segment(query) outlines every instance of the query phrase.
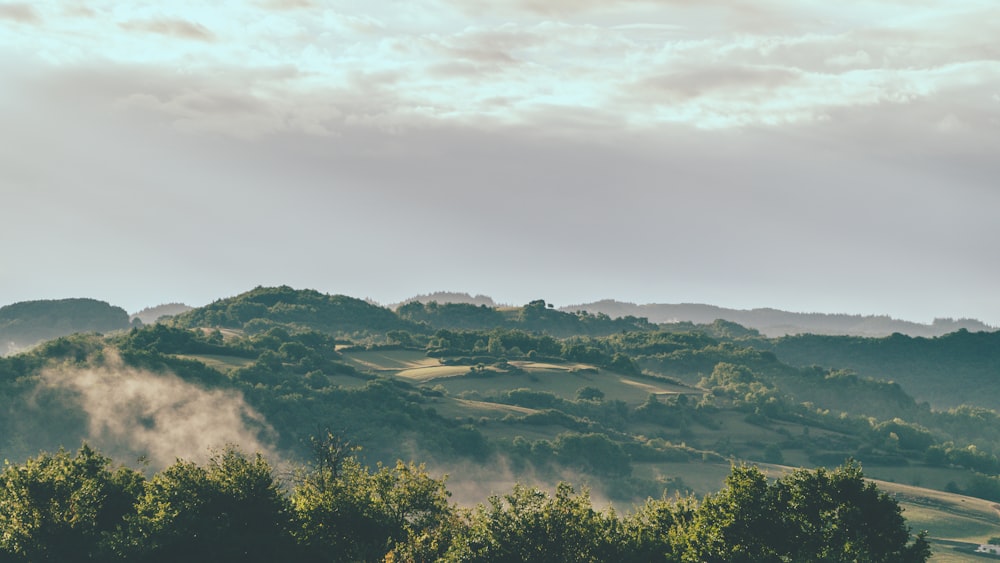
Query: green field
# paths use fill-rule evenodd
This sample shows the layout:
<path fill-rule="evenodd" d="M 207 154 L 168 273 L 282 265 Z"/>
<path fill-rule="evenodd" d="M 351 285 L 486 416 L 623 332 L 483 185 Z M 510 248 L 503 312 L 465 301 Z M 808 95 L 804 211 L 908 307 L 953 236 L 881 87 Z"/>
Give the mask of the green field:
<path fill-rule="evenodd" d="M 484 396 L 502 391 L 523 388 L 548 392 L 567 400 L 573 400 L 581 387 L 598 387 L 605 395 L 605 400 L 620 400 L 632 405 L 641 404 L 651 394 L 663 396 L 680 393 L 701 394 L 700 390 L 657 380 L 625 376 L 586 364 L 519 361 L 509 362 L 524 373 L 505 373 L 487 368 L 483 377 L 465 377 L 472 367 L 459 365 L 442 365 L 438 359 L 427 357 L 423 352 L 406 350 L 354 351 L 342 354 L 346 362 L 360 369 L 397 376 L 415 384 L 441 384 L 449 394 L 476 393 Z"/>
<path fill-rule="evenodd" d="M 985 500 L 945 492 L 876 480 L 880 488 L 894 495 L 899 502 L 904 506 L 906 515 L 914 529 L 927 529 L 932 537 L 976 543 L 984 543 L 991 537 L 1000 535 L 1000 506 Z"/>
<path fill-rule="evenodd" d="M 476 419 L 484 417 L 494 419 L 501 419 L 510 414 L 521 416 L 537 412 L 536 410 L 517 406 L 457 398 L 447 397 L 441 397 L 433 400 L 430 406 L 443 416 L 459 419 L 470 417 Z"/>
<path fill-rule="evenodd" d="M 931 561 L 939 562 L 966 561 L 983 561 L 995 558 L 991 556 L 971 553 L 979 543 L 985 543 L 992 537 L 1000 535 L 1000 516 L 995 505 L 984 500 L 925 489 L 903 486 L 892 483 L 878 482 L 880 487 L 886 491 L 896 493 L 896 497 L 903 509 L 903 515 L 913 530 L 927 530 L 932 541 L 933 554 Z"/>
<path fill-rule="evenodd" d="M 199 354 L 201 355 L 175 355 L 179 358 L 197 360 L 214 369 L 225 372 L 244 367 L 251 364 L 255 360 L 246 358 L 233 356 L 215 355 Z"/>
<path fill-rule="evenodd" d="M 441 364 L 437 359 L 428 357 L 423 353 L 407 350 L 381 350 L 379 351 L 347 352 L 343 353 L 343 358 L 345 362 L 359 369 L 380 372 L 391 372 L 417 368 L 437 366 Z"/>
<path fill-rule="evenodd" d="M 457 377 L 467 374 L 469 371 L 469 366 L 446 366 L 438 364 L 412 368 L 399 371 L 394 375 L 414 383 L 425 383 L 437 379 Z"/>

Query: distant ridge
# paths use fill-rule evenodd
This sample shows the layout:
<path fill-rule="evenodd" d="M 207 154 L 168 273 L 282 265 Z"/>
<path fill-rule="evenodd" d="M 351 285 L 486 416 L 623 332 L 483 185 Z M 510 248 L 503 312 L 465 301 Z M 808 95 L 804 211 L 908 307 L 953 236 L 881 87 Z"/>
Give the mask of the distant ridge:
<path fill-rule="evenodd" d="M 911 336 L 930 337 L 940 336 L 963 329 L 973 332 L 991 332 L 998 329 L 974 319 L 935 319 L 931 325 L 895 319 L 885 315 L 862 315 L 788 312 L 770 308 L 760 308 L 748 310 L 732 309 L 703 304 L 636 304 L 608 299 L 586 304 L 565 306 L 559 309 L 566 312 L 585 311 L 592 313 L 601 313 L 614 317 L 632 316 L 643 317 L 654 323 L 690 322 L 697 324 L 707 324 L 719 319 L 737 323 L 746 327 L 755 329 L 769 337 L 775 337 L 798 334 L 841 335 L 877 337 L 899 333 Z"/>
<path fill-rule="evenodd" d="M 138 318 L 144 324 L 150 324 L 165 316 L 175 316 L 184 313 L 194 308 L 182 303 L 168 303 L 146 308 L 131 315 L 132 320 Z"/>
<path fill-rule="evenodd" d="M 30 347 L 40 342 L 80 332 L 106 332 L 125 329 L 131 327 L 128 313 L 123 309 L 95 299 L 83 298 L 71 298 L 67 299 L 26 301 L 0 307 L 0 356 Z"/>
<path fill-rule="evenodd" d="M 964 329 L 973 332 L 992 332 L 999 329 L 975 319 L 938 318 L 929 324 L 896 319 L 886 315 L 869 315 L 790 312 L 772 308 L 759 308 L 747 310 L 725 308 L 713 305 L 689 303 L 673 304 L 642 304 L 606 299 L 590 303 L 560 307 L 559 311 L 574 313 L 581 310 L 593 314 L 604 314 L 613 318 L 634 317 L 645 318 L 655 324 L 687 322 L 695 324 L 712 324 L 717 318 L 757 330 L 765 336 L 770 337 L 804 334 L 882 337 L 897 333 L 915 337 L 937 337 Z M 415 296 L 387 307 L 394 310 L 410 302 L 431 303 L 429 302 L 481 305 L 488 307 L 501 307 L 489 296 L 478 294 L 473 297 L 470 293 L 441 291 Z"/>

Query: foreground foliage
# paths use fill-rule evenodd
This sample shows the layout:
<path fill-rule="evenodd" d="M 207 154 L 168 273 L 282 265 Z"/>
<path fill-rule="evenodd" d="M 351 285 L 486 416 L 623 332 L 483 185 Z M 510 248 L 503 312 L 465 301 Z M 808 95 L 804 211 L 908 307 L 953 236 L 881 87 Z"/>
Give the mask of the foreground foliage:
<path fill-rule="evenodd" d="M 722 491 L 704 498 L 651 499 L 629 515 L 595 509 L 588 494 L 561 483 L 553 494 L 520 484 L 470 511 L 451 505 L 444 480 L 431 477 L 423 467 L 405 463 L 371 469 L 361 465 L 342 442 L 329 437 L 317 443 L 315 464 L 296 473 L 289 483 L 279 483 L 268 460 L 229 448 L 217 454 L 204 466 L 181 460 L 148 478 L 136 470 L 112 466 L 111 460 L 85 445 L 74 456 L 65 450 L 32 458 L 22 465 L 7 465 L 0 477 L 0 561 L 422 561 L 483 562 L 519 561 L 808 562 L 926 562 L 930 551 L 922 533 L 912 540 L 896 502 L 864 479 L 859 466 L 853 462 L 834 470 L 798 470 L 772 483 L 755 466 L 735 466 Z"/>

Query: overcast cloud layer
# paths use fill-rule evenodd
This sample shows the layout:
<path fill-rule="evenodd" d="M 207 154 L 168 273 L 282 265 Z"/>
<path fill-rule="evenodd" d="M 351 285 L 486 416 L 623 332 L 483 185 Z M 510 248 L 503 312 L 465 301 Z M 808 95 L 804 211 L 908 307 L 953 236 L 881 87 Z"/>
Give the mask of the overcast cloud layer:
<path fill-rule="evenodd" d="M 369 2 L 265 1 L 252 2 L 50 2 L 0 3 L 0 303 L 88 295 L 134 310 L 172 300 L 198 305 L 260 285 L 286 284 L 390 302 L 437 290 L 470 291 L 515 304 L 541 297 L 561 305 L 610 298 L 639 302 L 705 302 L 729 307 L 881 314 L 925 322 L 935 317 L 975 317 L 1000 326 L 1000 41 L 1000 17 L 994 1 L 865 2 L 684 0 L 432 0 Z"/>

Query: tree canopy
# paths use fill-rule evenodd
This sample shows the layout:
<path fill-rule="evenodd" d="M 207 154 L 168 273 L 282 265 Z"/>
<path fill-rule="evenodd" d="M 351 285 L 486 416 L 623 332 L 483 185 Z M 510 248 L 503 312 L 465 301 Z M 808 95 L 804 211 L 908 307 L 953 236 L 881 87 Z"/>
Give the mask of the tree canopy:
<path fill-rule="evenodd" d="M 852 462 L 834 470 L 798 470 L 771 482 L 755 466 L 734 466 L 724 489 L 699 501 L 689 497 L 651 500 L 631 514 L 595 509 L 588 493 L 561 482 L 553 493 L 519 484 L 508 494 L 495 495 L 471 510 L 451 505 L 444 478 L 432 477 L 423 466 L 400 462 L 390 467 L 365 468 L 339 440 L 324 440 L 316 450 L 316 461 L 280 483 L 270 463 L 259 454 L 249 456 L 232 446 L 219 452 L 204 466 L 182 460 L 149 477 L 126 467 L 112 467 L 112 461 L 85 444 L 74 456 L 63 449 L 54 454 L 43 453 L 21 465 L 8 464 L 0 476 L 0 561 L 205 561 L 420 561 L 481 562 L 530 561 L 567 562 L 593 561 L 736 562 L 836 562 L 921 563 L 931 554 L 923 533 L 912 538 L 895 501 L 864 479 L 859 465 Z"/>

